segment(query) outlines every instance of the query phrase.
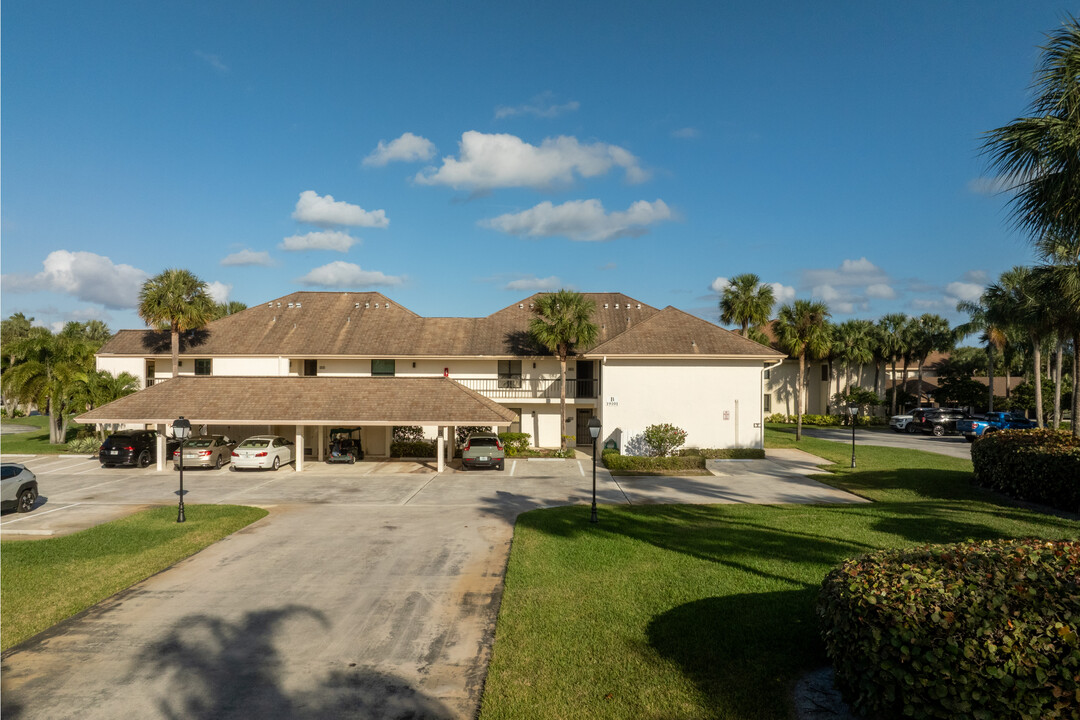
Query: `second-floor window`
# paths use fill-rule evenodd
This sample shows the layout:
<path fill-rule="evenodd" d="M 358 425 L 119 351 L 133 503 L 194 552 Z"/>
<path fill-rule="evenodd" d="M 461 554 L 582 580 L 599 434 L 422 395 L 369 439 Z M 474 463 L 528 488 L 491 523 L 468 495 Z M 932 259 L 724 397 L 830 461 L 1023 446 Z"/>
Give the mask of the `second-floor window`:
<path fill-rule="evenodd" d="M 522 366 L 520 360 L 500 360 L 498 363 L 498 388 L 504 388 L 519 389 L 521 386 Z"/>
<path fill-rule="evenodd" d="M 208 376 L 212 374 L 212 359 L 207 358 L 203 359 L 194 359 L 194 374 L 198 376 Z"/>
<path fill-rule="evenodd" d="M 305 359 L 303 362 L 304 366 L 304 370 L 303 372 L 304 376 L 316 376 L 318 369 L 318 361 L 313 359 Z"/>
<path fill-rule="evenodd" d="M 373 359 L 371 362 L 372 376 L 395 376 L 395 359 Z"/>

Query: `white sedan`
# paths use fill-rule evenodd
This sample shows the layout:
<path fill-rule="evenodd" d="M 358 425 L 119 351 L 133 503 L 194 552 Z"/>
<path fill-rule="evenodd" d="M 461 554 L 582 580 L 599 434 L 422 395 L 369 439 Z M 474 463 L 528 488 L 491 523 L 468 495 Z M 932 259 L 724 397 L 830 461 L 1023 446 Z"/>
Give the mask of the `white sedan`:
<path fill-rule="evenodd" d="M 234 471 L 246 468 L 270 469 L 276 470 L 282 465 L 294 461 L 294 443 L 279 436 L 251 436 L 242 442 L 232 451 L 230 469 Z"/>

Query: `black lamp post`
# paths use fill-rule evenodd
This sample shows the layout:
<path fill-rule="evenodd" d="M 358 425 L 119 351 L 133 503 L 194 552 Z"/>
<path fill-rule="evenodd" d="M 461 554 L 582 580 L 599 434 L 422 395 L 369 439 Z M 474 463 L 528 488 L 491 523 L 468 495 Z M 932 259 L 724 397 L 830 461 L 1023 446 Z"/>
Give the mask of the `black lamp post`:
<path fill-rule="evenodd" d="M 852 451 L 851 468 L 856 468 L 855 445 L 855 435 L 856 421 L 859 409 L 858 403 L 850 403 L 848 406 L 848 410 L 851 418 L 852 430 Z"/>
<path fill-rule="evenodd" d="M 592 438 L 593 448 L 593 468 L 592 491 L 592 501 L 590 523 L 598 523 L 596 496 L 596 467 L 597 441 L 601 428 L 601 421 L 594 416 L 589 419 L 588 428 Z"/>
<path fill-rule="evenodd" d="M 173 422 L 173 436 L 181 442 L 178 450 L 179 456 L 179 477 L 180 485 L 178 513 L 177 523 L 182 523 L 186 521 L 184 508 L 183 469 L 183 457 L 184 441 L 189 437 L 191 427 L 189 421 L 181 416 Z"/>

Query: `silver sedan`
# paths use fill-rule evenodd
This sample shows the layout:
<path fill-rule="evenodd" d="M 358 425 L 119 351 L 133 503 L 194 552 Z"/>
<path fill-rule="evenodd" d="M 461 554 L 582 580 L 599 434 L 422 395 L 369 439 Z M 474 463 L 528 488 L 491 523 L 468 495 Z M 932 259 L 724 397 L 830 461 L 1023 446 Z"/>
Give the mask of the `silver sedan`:
<path fill-rule="evenodd" d="M 201 467 L 220 469 L 222 465 L 231 461 L 232 452 L 236 445 L 226 436 L 216 435 L 192 437 L 183 444 L 183 463 L 186 468 Z M 173 454 L 174 469 L 179 469 L 180 452 L 178 448 Z"/>

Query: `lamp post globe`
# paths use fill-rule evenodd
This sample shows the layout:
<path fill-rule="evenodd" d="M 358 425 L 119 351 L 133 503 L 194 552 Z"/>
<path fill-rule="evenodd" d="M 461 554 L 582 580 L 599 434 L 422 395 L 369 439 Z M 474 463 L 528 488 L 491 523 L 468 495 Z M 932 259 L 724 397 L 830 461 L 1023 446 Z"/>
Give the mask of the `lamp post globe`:
<path fill-rule="evenodd" d="M 592 503 L 591 508 L 590 523 L 598 523 L 597 507 L 596 500 L 596 465 L 597 443 L 601 428 L 601 421 L 594 416 L 589 419 L 588 428 L 592 439 L 593 461 L 592 494 Z"/>
<path fill-rule="evenodd" d="M 174 438 L 179 440 L 180 444 L 178 449 L 179 459 L 179 501 L 177 522 L 182 523 L 186 521 L 184 505 L 183 472 L 183 453 L 184 443 L 190 435 L 191 426 L 189 421 L 181 415 L 173 424 L 172 429 Z"/>
<path fill-rule="evenodd" d="M 856 403 L 850 403 L 848 406 L 848 411 L 851 417 L 852 433 L 852 449 L 851 468 L 856 468 L 855 443 L 855 438 L 856 420 L 860 406 Z"/>

